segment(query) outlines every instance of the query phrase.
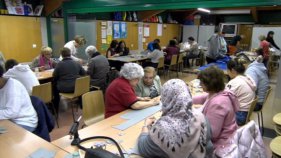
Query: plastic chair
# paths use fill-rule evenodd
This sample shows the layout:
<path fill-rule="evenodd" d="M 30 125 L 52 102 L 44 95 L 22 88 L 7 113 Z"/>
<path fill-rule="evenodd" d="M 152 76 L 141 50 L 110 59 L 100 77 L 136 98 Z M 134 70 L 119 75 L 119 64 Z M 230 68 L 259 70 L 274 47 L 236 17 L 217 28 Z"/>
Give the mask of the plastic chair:
<path fill-rule="evenodd" d="M 70 100 L 70 102 L 72 102 L 77 98 L 88 92 L 89 92 L 90 86 L 90 77 L 88 76 L 84 76 L 86 77 L 81 77 L 76 79 L 74 93 L 58 93 L 65 98 Z M 75 121 L 74 108 L 72 103 L 71 105 L 72 111 L 73 121 Z"/>
<path fill-rule="evenodd" d="M 83 114 L 84 124 L 87 126 L 91 125 L 104 119 L 104 115 L 105 107 L 103 93 L 101 90 L 96 90 L 98 91 L 93 91 L 83 94 L 82 98 L 83 110 Z"/>
<path fill-rule="evenodd" d="M 262 127 L 262 136 L 264 132 L 263 119 L 263 115 L 262 111 L 266 101 L 267 101 L 268 97 L 272 90 L 272 88 L 270 85 L 266 93 L 265 99 L 263 105 L 261 109 L 257 111 L 254 111 L 254 113 L 257 113 L 258 117 L 258 123 L 259 127 Z M 261 114 L 261 118 L 260 116 Z"/>
<path fill-rule="evenodd" d="M 252 102 L 249 109 L 246 120 L 245 124 L 247 124 L 250 120 L 252 114 L 258 100 L 256 96 L 255 98 Z"/>
<path fill-rule="evenodd" d="M 177 64 L 177 60 L 178 56 L 176 55 L 172 55 L 171 61 L 170 65 L 166 65 L 164 66 L 169 68 L 167 69 L 168 73 L 170 79 L 170 70 L 172 67 L 173 66 L 177 66 L 178 62 Z M 177 73 L 177 78 L 178 76 L 178 71 Z"/>
<path fill-rule="evenodd" d="M 51 105 L 52 110 L 55 116 L 56 124 L 57 122 L 57 126 L 59 129 L 58 116 L 58 115 L 56 111 L 53 103 L 52 102 L 52 86 L 51 82 L 46 82 L 48 83 L 41 84 L 33 87 L 32 90 L 32 96 L 35 96 L 39 98 L 45 103 L 49 105 Z"/>

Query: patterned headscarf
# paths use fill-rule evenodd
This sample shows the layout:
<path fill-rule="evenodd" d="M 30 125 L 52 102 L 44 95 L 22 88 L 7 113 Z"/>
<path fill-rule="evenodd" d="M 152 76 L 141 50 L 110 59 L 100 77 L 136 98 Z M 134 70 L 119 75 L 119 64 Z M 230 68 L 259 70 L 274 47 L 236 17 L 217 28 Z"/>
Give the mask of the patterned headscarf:
<path fill-rule="evenodd" d="M 202 113 L 194 111 L 192 108 L 192 98 L 188 87 L 185 82 L 179 79 L 173 79 L 166 82 L 163 86 L 163 90 L 161 95 L 162 109 L 162 115 L 158 121 L 150 128 L 149 134 L 153 142 L 157 145 L 172 158 L 198 157 L 199 158 L 204 157 L 206 153 L 205 149 L 207 132 L 206 121 Z"/>

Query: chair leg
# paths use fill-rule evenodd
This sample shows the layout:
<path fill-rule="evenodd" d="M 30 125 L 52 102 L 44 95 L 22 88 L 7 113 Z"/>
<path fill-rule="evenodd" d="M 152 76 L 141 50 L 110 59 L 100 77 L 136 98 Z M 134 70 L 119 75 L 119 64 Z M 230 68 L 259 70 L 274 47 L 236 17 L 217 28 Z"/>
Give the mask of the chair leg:
<path fill-rule="evenodd" d="M 72 114 L 73 118 L 73 122 L 75 122 L 75 117 L 73 104 L 71 104 Z"/>
<path fill-rule="evenodd" d="M 52 102 L 50 102 L 52 109 L 54 113 L 55 118 L 58 129 L 59 127 L 58 119 L 59 115 L 58 113 L 60 112 L 56 112 L 54 105 Z"/>
<path fill-rule="evenodd" d="M 262 135 L 263 137 L 264 131 L 263 118 L 263 114 L 261 110 L 261 119 L 262 131 Z"/>
<path fill-rule="evenodd" d="M 259 113 L 257 113 L 258 117 L 258 123 L 259 129 L 261 132 L 261 128 L 259 127 L 261 127 L 260 122 L 260 118 Z"/>

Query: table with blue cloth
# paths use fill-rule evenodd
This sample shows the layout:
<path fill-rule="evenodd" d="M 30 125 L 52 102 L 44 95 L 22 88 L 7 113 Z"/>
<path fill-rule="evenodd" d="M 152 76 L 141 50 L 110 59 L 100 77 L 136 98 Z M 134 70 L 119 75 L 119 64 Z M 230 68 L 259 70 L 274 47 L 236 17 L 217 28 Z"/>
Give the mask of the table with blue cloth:
<path fill-rule="evenodd" d="M 227 69 L 227 62 L 232 59 L 230 58 L 232 57 L 226 56 L 225 57 L 216 61 L 216 62 L 205 65 L 198 68 L 199 71 L 201 71 L 213 65 L 218 67 L 219 69 L 223 70 L 226 75 L 227 71 L 226 73 Z"/>

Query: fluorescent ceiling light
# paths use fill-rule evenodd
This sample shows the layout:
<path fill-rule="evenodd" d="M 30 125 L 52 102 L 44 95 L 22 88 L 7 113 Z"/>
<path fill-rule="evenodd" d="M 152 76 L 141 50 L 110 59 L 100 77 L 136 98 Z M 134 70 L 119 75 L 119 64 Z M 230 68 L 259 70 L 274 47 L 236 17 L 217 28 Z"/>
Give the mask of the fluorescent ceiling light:
<path fill-rule="evenodd" d="M 203 12 L 205 12 L 210 13 L 211 11 L 207 9 L 201 8 L 196 9 Z"/>
<path fill-rule="evenodd" d="M 241 9 L 237 10 L 214 10 L 210 13 L 213 14 L 250 14 L 251 12 L 251 10 L 249 9 Z"/>

